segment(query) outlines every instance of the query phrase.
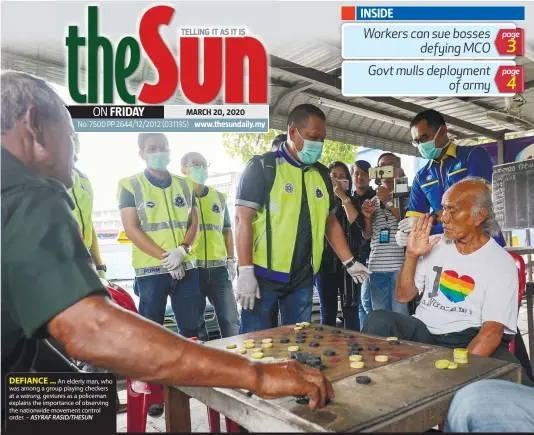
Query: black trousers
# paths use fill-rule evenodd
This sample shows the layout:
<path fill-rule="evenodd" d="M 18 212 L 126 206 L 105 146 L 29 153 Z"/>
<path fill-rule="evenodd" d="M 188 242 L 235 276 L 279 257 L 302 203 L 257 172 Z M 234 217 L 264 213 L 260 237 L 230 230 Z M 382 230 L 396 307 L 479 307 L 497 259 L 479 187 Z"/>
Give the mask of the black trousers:
<path fill-rule="evenodd" d="M 479 331 L 477 328 L 470 328 L 463 331 L 448 334 L 438 335 L 431 334 L 423 322 L 413 317 L 385 310 L 376 310 L 367 315 L 362 332 L 385 337 L 394 336 L 404 340 L 439 346 L 451 349 L 458 348 L 466 348 L 471 341 L 475 338 Z M 534 387 L 534 383 L 530 378 L 519 360 L 508 350 L 508 346 L 513 336 L 509 336 L 504 338 L 502 342 L 493 353 L 491 357 L 510 362 L 520 365 L 522 369 L 522 383 L 527 386 Z"/>

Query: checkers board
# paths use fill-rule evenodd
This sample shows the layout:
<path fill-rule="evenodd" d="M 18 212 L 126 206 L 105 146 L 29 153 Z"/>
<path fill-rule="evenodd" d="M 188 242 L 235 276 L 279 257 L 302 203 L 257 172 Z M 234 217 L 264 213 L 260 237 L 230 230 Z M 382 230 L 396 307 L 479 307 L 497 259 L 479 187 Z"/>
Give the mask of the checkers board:
<path fill-rule="evenodd" d="M 310 327 L 295 331 L 295 325 L 288 325 L 276 328 L 245 334 L 205 343 L 209 346 L 236 353 L 237 349 L 243 349 L 245 340 L 254 340 L 254 348 L 262 348 L 262 339 L 272 338 L 272 348 L 262 349 L 265 358 L 272 357 L 277 361 L 285 359 L 291 359 L 291 352 L 287 349 L 291 346 L 299 346 L 299 352 L 304 352 L 316 356 L 320 356 L 322 363 L 325 367 L 323 372 L 329 381 L 333 382 L 408 358 L 424 353 L 432 349 L 431 346 L 400 340 L 398 344 L 394 344 L 383 337 L 378 337 L 356 332 L 323 325 L 312 324 Z M 349 353 L 355 351 L 362 355 L 365 367 L 361 369 L 350 368 Z M 376 362 L 374 358 L 379 355 L 384 355 L 388 357 L 388 361 L 384 363 Z M 304 342 L 297 343 L 297 333 L 305 333 Z M 324 355 L 324 350 L 335 350 L 335 355 L 331 356 Z M 252 349 L 247 349 L 246 353 L 241 356 L 251 358 Z M 236 344 L 236 349 L 226 349 L 227 344 Z M 379 351 L 368 351 L 369 346 L 379 348 Z M 312 347 L 308 344 L 313 341 L 320 344 L 316 347 Z M 289 343 L 280 343 L 280 339 L 289 339 Z M 323 336 L 318 339 L 314 336 Z M 339 331 L 337 334 L 331 331 Z M 353 336 L 347 338 L 347 334 Z"/>

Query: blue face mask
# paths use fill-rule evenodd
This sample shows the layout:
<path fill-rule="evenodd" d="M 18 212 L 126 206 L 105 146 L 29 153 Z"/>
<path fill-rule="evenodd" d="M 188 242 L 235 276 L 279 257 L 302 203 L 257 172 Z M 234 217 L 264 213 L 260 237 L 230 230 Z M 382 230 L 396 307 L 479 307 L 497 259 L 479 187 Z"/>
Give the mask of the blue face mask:
<path fill-rule="evenodd" d="M 304 142 L 302 150 L 297 152 L 299 159 L 305 164 L 313 164 L 317 162 L 320 158 L 323 150 L 324 142 L 318 141 L 314 141 L 302 138 L 300 133 L 297 129 L 297 132 Z"/>
<path fill-rule="evenodd" d="M 147 166 L 151 169 L 158 171 L 164 171 L 167 167 L 170 161 L 170 152 L 157 152 L 153 153 L 147 154 Z"/>
<path fill-rule="evenodd" d="M 440 148 L 436 148 L 435 140 L 439 134 L 441 126 L 436 133 L 434 139 L 423 143 L 418 144 L 418 148 L 420 153 L 424 158 L 431 159 L 436 159 L 440 154 L 442 150 Z"/>
<path fill-rule="evenodd" d="M 205 183 L 208 178 L 208 172 L 206 167 L 202 166 L 194 166 L 190 168 L 189 178 L 196 184 L 202 185 Z"/>

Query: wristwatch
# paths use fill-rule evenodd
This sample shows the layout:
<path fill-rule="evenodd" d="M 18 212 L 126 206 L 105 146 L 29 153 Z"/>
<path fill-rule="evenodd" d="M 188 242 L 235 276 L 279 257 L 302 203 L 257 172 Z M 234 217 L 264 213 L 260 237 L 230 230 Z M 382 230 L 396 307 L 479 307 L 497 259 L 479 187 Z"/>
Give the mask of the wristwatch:
<path fill-rule="evenodd" d="M 344 268 L 347 269 L 353 266 L 357 261 L 353 258 L 348 263 L 343 265 Z"/>
<path fill-rule="evenodd" d="M 394 206 L 394 203 L 391 201 L 388 202 L 384 205 L 388 208 L 390 208 Z"/>
<path fill-rule="evenodd" d="M 190 245 L 186 243 L 183 243 L 179 246 L 182 246 L 188 255 L 190 253 L 192 248 L 191 245 Z"/>
<path fill-rule="evenodd" d="M 106 265 L 102 264 L 104 265 L 97 265 L 96 268 L 97 271 L 102 271 L 107 272 L 107 268 Z"/>
<path fill-rule="evenodd" d="M 350 197 L 347 196 L 346 198 L 342 200 L 342 204 L 346 204 L 350 202 L 351 201 Z"/>

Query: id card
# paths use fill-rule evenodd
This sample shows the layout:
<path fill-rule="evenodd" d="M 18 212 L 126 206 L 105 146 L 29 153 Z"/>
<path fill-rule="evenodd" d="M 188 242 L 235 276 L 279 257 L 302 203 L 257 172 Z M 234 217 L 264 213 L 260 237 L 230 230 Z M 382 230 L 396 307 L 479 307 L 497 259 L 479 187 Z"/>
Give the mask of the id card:
<path fill-rule="evenodd" d="M 379 243 L 389 243 L 390 239 L 390 229 L 388 228 L 382 228 L 380 231 L 379 239 Z"/>

